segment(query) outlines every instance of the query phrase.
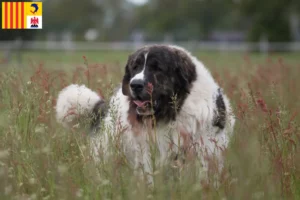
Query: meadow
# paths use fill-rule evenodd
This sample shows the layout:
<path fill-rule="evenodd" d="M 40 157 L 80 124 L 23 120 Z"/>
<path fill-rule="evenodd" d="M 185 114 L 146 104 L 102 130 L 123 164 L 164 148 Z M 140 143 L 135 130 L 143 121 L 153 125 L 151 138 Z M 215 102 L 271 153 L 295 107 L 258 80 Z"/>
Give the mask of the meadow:
<path fill-rule="evenodd" d="M 205 182 L 197 179 L 197 162 L 191 162 L 175 167 L 171 165 L 154 171 L 154 187 L 149 187 L 146 182 L 135 177 L 132 170 L 116 146 L 115 154 L 107 161 L 95 164 L 89 152 L 89 142 L 87 133 L 81 130 L 66 130 L 56 122 L 54 108 L 58 92 L 64 87 L 71 83 L 85 84 L 109 100 L 110 92 L 121 80 L 127 57 L 129 52 L 24 52 L 21 64 L 14 59 L 9 63 L 0 63 L 0 131 L 1 135 L 0 146 L 0 199 L 107 199 L 219 199 L 300 199 L 300 95 L 300 53 L 277 53 L 266 55 L 247 53 L 194 52 L 208 67 L 231 101 L 236 117 L 236 124 L 233 138 L 228 149 L 224 153 L 226 160 L 225 166 L 222 172 L 210 169 L 208 176 L 212 178 Z M 216 174 L 219 178 L 219 188 L 215 187 L 213 179 Z"/>

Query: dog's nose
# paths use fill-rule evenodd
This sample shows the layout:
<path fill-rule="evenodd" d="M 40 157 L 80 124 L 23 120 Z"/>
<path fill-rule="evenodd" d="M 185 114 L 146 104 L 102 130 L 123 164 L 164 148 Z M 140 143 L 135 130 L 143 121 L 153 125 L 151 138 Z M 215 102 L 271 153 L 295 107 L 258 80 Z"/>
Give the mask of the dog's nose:
<path fill-rule="evenodd" d="M 142 80 L 132 80 L 130 84 L 130 86 L 133 92 L 138 93 L 142 91 L 144 87 L 144 81 Z"/>

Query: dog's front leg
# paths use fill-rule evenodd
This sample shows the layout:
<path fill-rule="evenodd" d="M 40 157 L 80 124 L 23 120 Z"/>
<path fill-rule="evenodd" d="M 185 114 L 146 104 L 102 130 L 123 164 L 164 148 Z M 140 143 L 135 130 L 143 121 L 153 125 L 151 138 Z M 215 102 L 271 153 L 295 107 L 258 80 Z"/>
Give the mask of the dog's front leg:
<path fill-rule="evenodd" d="M 144 144 L 137 143 L 135 147 L 135 155 L 134 160 L 135 158 L 135 173 L 139 179 L 140 178 L 141 178 L 145 180 L 148 184 L 153 185 L 153 175 L 152 177 L 153 171 L 152 167 L 151 154 L 150 149 L 148 144 L 144 143 Z"/>

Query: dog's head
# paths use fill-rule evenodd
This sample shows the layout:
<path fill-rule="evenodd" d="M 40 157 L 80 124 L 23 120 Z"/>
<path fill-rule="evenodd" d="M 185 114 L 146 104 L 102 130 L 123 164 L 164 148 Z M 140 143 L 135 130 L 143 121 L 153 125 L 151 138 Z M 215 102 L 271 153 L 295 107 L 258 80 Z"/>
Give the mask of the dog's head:
<path fill-rule="evenodd" d="M 196 71 L 195 66 L 190 57 L 185 51 L 175 47 L 159 45 L 152 46 L 148 46 L 138 50 L 129 56 L 124 75 L 122 85 L 122 90 L 123 94 L 129 97 L 132 107 L 135 108 L 136 114 L 140 116 L 147 116 L 154 115 L 158 118 L 174 119 L 177 113 L 181 107 L 190 90 L 193 81 L 196 80 Z"/>

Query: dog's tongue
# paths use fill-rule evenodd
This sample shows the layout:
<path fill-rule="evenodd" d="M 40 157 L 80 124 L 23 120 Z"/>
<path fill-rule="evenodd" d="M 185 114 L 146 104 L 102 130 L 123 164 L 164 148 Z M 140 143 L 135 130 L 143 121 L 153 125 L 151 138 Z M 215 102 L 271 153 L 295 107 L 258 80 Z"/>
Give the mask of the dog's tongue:
<path fill-rule="evenodd" d="M 143 101 L 135 100 L 137 101 L 132 101 L 139 107 L 145 107 L 146 104 L 151 102 L 149 101 Z"/>

